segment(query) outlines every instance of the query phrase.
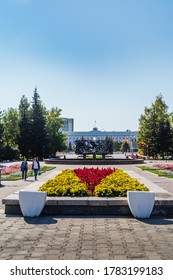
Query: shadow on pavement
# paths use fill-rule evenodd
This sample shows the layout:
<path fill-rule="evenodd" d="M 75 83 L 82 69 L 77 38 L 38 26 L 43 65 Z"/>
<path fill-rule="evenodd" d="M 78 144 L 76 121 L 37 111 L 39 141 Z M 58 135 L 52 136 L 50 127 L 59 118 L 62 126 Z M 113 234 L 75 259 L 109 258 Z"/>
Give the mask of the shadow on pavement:
<path fill-rule="evenodd" d="M 24 217 L 24 221 L 28 224 L 56 224 L 57 222 L 57 220 L 51 217 L 36 217 L 32 218 L 28 217 Z"/>
<path fill-rule="evenodd" d="M 167 218 L 163 217 L 155 217 L 157 218 L 143 219 L 137 219 L 137 220 L 150 225 L 162 225 L 160 226 L 164 225 L 162 226 L 169 225 L 173 225 L 173 217 L 168 218 L 167 216 Z"/>

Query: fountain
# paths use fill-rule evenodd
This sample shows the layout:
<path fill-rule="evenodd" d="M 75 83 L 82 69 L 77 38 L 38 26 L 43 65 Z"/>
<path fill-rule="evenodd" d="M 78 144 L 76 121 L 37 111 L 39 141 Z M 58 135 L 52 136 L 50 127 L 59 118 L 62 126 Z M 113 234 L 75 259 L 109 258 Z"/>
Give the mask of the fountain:
<path fill-rule="evenodd" d="M 84 139 L 76 140 L 75 144 L 76 146 L 75 153 L 77 156 L 77 158 L 73 157 L 75 158 L 65 156 L 62 158 L 53 158 L 45 159 L 45 163 L 50 164 L 67 164 L 76 165 L 74 164 L 83 165 L 106 165 L 127 164 L 136 164 L 143 163 L 144 159 L 127 158 L 121 157 L 123 158 L 115 158 L 113 155 L 113 141 L 112 139 L 107 137 L 105 140 L 96 140 L 96 137 L 91 140 Z"/>

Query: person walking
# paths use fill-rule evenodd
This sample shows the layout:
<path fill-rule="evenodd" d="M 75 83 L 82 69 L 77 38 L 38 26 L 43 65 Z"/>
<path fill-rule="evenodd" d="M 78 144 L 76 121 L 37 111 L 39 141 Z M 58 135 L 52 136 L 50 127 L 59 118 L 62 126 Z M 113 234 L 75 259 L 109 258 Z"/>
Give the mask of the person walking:
<path fill-rule="evenodd" d="M 34 157 L 32 165 L 32 170 L 34 171 L 34 175 L 36 182 L 37 180 L 37 176 L 40 169 L 40 164 L 37 157 Z"/>
<path fill-rule="evenodd" d="M 24 160 L 22 161 L 20 169 L 22 173 L 22 180 L 25 180 L 25 182 L 27 177 L 28 165 L 27 158 L 24 157 Z"/>

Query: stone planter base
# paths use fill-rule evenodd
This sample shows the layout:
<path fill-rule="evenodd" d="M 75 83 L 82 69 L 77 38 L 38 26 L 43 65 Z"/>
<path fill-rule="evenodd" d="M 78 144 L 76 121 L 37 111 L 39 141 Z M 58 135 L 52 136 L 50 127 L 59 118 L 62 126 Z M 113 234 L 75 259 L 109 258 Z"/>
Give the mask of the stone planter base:
<path fill-rule="evenodd" d="M 43 209 L 46 202 L 46 200 L 47 192 L 26 191 L 25 191 L 23 190 L 24 191 L 19 191 L 19 203 L 23 216 L 28 217 L 38 217 L 41 213 Z"/>
<path fill-rule="evenodd" d="M 153 209 L 155 198 L 155 193 L 150 191 L 128 191 L 127 194 L 128 204 L 131 211 L 131 212 L 135 218 L 149 218 Z"/>

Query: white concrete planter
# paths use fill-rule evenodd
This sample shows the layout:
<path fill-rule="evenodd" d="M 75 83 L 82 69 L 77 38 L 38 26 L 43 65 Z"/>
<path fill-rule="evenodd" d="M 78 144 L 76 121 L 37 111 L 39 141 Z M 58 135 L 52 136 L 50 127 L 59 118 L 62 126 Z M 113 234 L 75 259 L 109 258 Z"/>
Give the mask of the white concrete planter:
<path fill-rule="evenodd" d="M 154 205 L 155 197 L 155 193 L 150 191 L 128 191 L 127 194 L 128 204 L 131 211 L 131 212 L 135 218 L 149 218 L 151 214 Z"/>
<path fill-rule="evenodd" d="M 19 192 L 19 202 L 20 206 L 23 216 L 30 217 L 38 217 L 41 213 L 44 207 L 46 200 L 47 192 L 43 192 L 29 191 L 22 190 L 20 191 Z"/>

